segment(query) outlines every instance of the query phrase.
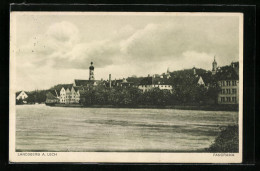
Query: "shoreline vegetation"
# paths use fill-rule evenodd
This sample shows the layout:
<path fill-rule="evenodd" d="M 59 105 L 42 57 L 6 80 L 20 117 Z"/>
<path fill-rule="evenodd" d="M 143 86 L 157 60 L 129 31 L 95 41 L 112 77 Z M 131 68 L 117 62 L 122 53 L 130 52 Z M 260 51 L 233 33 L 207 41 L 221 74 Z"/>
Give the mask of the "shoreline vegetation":
<path fill-rule="evenodd" d="M 239 132 L 238 125 L 229 125 L 229 126 L 221 128 L 220 127 L 221 131 L 219 134 L 216 138 L 214 142 L 210 147 L 205 149 L 206 152 L 223 153 L 235 153 L 239 152 Z"/>
<path fill-rule="evenodd" d="M 164 106 L 152 105 L 91 105 L 73 104 L 54 104 L 48 106 L 63 107 L 67 107 L 86 108 L 121 108 L 140 109 L 170 109 L 187 110 L 195 110 L 214 111 L 238 111 L 238 105 L 168 105 Z"/>

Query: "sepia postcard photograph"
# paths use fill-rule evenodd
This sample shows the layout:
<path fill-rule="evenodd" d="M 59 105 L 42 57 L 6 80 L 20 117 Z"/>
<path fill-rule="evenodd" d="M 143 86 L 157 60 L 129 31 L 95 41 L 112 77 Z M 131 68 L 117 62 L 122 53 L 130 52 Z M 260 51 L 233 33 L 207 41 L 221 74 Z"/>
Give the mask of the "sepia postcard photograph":
<path fill-rule="evenodd" d="M 10 163 L 45 162 L 116 163 L 241 163 L 243 150 L 242 106 L 243 98 L 243 13 L 227 13 L 145 12 L 10 12 L 10 47 L 9 140 L 9 159 Z"/>

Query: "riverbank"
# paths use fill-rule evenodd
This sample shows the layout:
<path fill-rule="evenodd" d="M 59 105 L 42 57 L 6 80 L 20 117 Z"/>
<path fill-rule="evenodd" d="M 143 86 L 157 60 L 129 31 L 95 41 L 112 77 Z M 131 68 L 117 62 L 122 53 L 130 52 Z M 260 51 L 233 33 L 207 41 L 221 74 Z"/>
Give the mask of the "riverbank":
<path fill-rule="evenodd" d="M 73 104 L 56 104 L 52 106 L 59 107 L 71 107 L 90 108 L 130 108 L 143 109 L 141 108 L 148 109 L 170 109 L 189 110 L 196 110 L 213 111 L 238 111 L 238 105 L 183 105 L 165 106 L 146 105 L 124 106 L 118 105 L 91 105 Z"/>
<path fill-rule="evenodd" d="M 222 153 L 226 152 L 231 153 L 237 153 L 239 150 L 239 132 L 238 125 L 229 125 L 229 126 L 222 128 L 221 132 L 219 134 L 216 138 L 214 142 L 210 147 L 205 149 L 206 151 L 207 152 Z"/>

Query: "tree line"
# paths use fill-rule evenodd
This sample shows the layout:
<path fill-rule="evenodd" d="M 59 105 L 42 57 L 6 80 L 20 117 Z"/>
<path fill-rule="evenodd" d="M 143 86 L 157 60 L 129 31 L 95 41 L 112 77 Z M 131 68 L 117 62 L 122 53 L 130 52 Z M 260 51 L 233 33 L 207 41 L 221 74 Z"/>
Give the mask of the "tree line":
<path fill-rule="evenodd" d="M 218 92 L 217 88 L 212 86 L 207 87 L 200 85 L 195 85 L 191 86 L 184 87 L 178 86 L 174 87 L 172 91 L 168 90 L 162 90 L 157 87 L 151 89 L 151 90 L 143 92 L 136 87 L 118 87 L 108 88 L 104 86 L 99 86 L 93 87 L 81 93 L 81 98 L 80 102 L 84 105 L 114 105 L 125 106 L 148 105 L 164 106 L 168 105 L 195 104 L 205 104 L 209 102 L 216 103 Z"/>
<path fill-rule="evenodd" d="M 29 96 L 27 98 L 22 100 L 23 99 L 16 99 L 16 104 L 23 104 L 25 100 L 27 103 L 28 104 L 43 103 L 45 103 L 46 99 L 46 92 L 47 94 L 48 90 L 38 90 L 36 91 L 27 92 L 25 93 Z"/>

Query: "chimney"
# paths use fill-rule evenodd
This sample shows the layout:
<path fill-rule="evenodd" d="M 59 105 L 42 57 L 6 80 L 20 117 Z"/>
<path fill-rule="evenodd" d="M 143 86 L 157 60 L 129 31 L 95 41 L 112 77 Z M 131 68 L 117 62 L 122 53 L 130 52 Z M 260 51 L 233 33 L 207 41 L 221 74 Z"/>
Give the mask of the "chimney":
<path fill-rule="evenodd" d="M 109 74 L 109 86 L 111 89 L 111 74 Z"/>

